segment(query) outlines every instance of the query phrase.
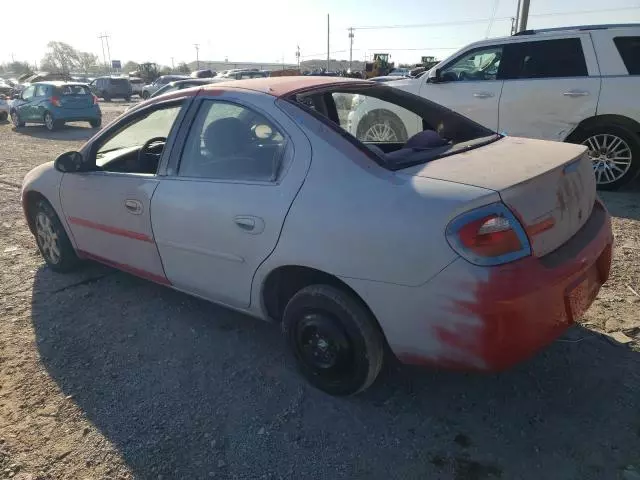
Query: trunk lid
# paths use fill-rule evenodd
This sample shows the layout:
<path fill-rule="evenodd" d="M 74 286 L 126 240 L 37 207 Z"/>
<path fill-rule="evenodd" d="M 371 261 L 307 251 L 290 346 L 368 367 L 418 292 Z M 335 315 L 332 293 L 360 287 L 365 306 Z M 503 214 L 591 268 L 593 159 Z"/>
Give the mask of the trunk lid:
<path fill-rule="evenodd" d="M 59 97 L 61 107 L 69 109 L 78 109 L 91 107 L 94 101 L 93 96 L 88 86 L 80 85 L 65 85 L 57 89 L 55 95 Z"/>
<path fill-rule="evenodd" d="M 487 146 L 398 171 L 401 174 L 444 180 L 491 189 L 498 192 L 503 201 L 519 219 L 525 228 L 535 256 L 540 257 L 558 248 L 571 238 L 589 218 L 596 198 L 596 184 L 591 163 L 584 146 L 511 137 L 506 137 Z"/>

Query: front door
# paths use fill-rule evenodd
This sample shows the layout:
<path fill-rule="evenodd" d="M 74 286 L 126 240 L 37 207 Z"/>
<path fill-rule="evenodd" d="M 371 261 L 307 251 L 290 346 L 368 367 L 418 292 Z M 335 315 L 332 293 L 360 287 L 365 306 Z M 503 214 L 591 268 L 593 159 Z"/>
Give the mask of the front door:
<path fill-rule="evenodd" d="M 273 108 L 273 97 L 253 95 L 255 103 L 250 106 L 241 104 L 236 94 L 227 92 L 212 99 L 202 100 L 184 143 L 184 148 L 175 174 L 162 179 L 152 199 L 151 218 L 156 240 L 168 279 L 179 289 L 216 301 L 237 307 L 247 307 L 250 303 L 252 279 L 256 270 L 275 248 L 288 210 L 303 181 L 310 159 L 310 147 L 307 138 L 287 116 Z M 273 117 L 257 111 L 261 107 L 261 112 L 270 111 Z M 295 162 L 293 156 L 295 142 Z"/>
<path fill-rule="evenodd" d="M 563 141 L 580 122 L 595 115 L 600 91 L 600 78 L 596 60 L 589 34 L 585 33 L 554 39 L 547 39 L 515 42 L 505 46 L 503 66 L 504 85 L 500 102 L 499 130 L 509 135 L 535 138 L 558 141 Z"/>
<path fill-rule="evenodd" d="M 17 104 L 16 109 L 18 113 L 19 117 L 22 122 L 27 122 L 32 121 L 33 117 L 33 107 L 32 102 L 34 99 L 36 85 L 32 85 L 24 89 L 19 100 L 16 100 Z"/>
<path fill-rule="evenodd" d="M 498 109 L 503 82 L 499 78 L 499 72 L 503 48 L 502 44 L 474 49 L 464 53 L 439 69 L 440 77 L 436 80 L 432 77 L 425 79 L 425 83 L 421 86 L 420 95 L 455 111 L 494 131 L 498 130 Z"/>
<path fill-rule="evenodd" d="M 75 241 L 78 252 L 81 256 L 99 261 L 159 283 L 168 284 L 154 239 L 151 223 L 151 199 L 159 183 L 157 171 L 165 143 L 171 139 L 174 124 L 183 105 L 179 104 L 152 106 L 113 126 L 83 154 L 92 171 L 64 174 L 60 191 L 62 206 L 65 218 Z"/>

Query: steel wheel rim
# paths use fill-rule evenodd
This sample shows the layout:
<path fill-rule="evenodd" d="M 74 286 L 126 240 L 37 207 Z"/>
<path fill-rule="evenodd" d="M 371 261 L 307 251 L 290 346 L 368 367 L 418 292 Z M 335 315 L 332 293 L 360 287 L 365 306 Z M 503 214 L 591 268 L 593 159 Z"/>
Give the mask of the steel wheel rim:
<path fill-rule="evenodd" d="M 367 130 L 364 135 L 363 141 L 374 142 L 397 142 L 398 138 L 396 133 L 387 122 L 382 123 L 376 123 L 370 126 Z"/>
<path fill-rule="evenodd" d="M 338 380 L 349 374 L 353 361 L 353 351 L 351 343 L 344 331 L 333 317 L 323 312 L 307 312 L 298 323 L 295 329 L 295 341 L 298 357 L 317 374 L 328 380 Z"/>
<path fill-rule="evenodd" d="M 16 112 L 12 112 L 11 115 L 12 122 L 16 128 L 19 124 L 19 120 L 18 116 Z"/>
<path fill-rule="evenodd" d="M 39 245 L 45 257 L 50 263 L 57 264 L 61 261 L 61 255 L 58 235 L 55 230 L 52 222 L 48 215 L 42 212 L 38 212 L 35 223 L 37 239 Z"/>
<path fill-rule="evenodd" d="M 616 135 L 608 134 L 596 134 L 586 139 L 582 144 L 588 147 L 588 154 L 592 161 L 594 171 L 596 178 L 597 184 L 607 184 L 612 183 L 620 179 L 629 171 L 632 161 L 632 152 L 630 147 L 626 141 Z"/>
<path fill-rule="evenodd" d="M 53 119 L 50 114 L 46 114 L 45 117 L 45 124 L 47 128 L 47 129 L 52 130 L 53 128 Z"/>

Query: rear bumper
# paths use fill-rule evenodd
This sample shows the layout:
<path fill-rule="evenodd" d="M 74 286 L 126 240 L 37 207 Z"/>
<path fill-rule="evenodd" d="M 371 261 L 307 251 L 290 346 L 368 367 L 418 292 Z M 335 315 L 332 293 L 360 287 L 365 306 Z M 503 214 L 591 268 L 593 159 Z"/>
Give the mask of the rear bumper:
<path fill-rule="evenodd" d="M 65 108 L 55 108 L 51 110 L 55 120 L 70 121 L 88 121 L 101 119 L 101 111 L 97 105 L 90 108 L 81 108 L 77 109 Z"/>
<path fill-rule="evenodd" d="M 431 364 L 447 367 L 493 371 L 502 370 L 528 358 L 558 337 L 587 310 L 608 278 L 610 269 L 613 243 L 610 215 L 598 200 L 595 205 L 591 216 L 579 232 L 560 248 L 541 258 L 531 257 L 497 267 L 478 267 L 459 259 L 453 263 L 426 286 L 433 286 L 426 297 L 431 299 L 436 295 L 446 295 L 444 303 L 436 302 L 441 307 L 428 322 L 431 338 L 424 349 L 415 343 L 408 349 L 395 352 L 404 363 Z M 433 355 L 433 342 L 437 343 L 437 356 Z M 450 322 L 440 316 L 449 313 Z"/>

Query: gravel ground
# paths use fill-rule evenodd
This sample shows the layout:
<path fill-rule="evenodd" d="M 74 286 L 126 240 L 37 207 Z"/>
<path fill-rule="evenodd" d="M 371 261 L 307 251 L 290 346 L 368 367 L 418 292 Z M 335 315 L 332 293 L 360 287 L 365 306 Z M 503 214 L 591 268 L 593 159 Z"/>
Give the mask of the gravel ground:
<path fill-rule="evenodd" d="M 0 478 L 39 479 L 307 478 L 452 479 L 631 479 L 640 468 L 640 203 L 637 185 L 626 192 L 602 195 L 614 216 L 616 240 L 612 277 L 581 324 L 529 362 L 499 376 L 439 372 L 389 366 L 371 390 L 357 398 L 336 399 L 308 387 L 294 371 L 286 355 L 277 327 L 94 264 L 73 275 L 55 275 L 44 266 L 21 214 L 18 185 L 29 169 L 79 145 L 94 132 L 83 124 L 52 134 L 37 126 L 15 132 L 8 123 L 0 126 Z M 107 121 L 124 109 L 123 103 L 102 104 Z"/>

